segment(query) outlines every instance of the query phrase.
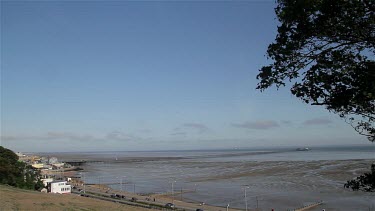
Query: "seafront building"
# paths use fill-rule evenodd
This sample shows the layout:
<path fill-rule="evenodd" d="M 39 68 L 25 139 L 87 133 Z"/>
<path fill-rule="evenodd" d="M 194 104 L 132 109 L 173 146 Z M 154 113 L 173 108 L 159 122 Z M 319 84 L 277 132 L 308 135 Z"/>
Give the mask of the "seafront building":
<path fill-rule="evenodd" d="M 36 169 L 41 169 L 45 168 L 44 164 L 42 163 L 33 163 L 31 166 Z"/>
<path fill-rule="evenodd" d="M 64 180 L 59 180 L 55 181 L 54 180 L 59 177 L 61 179 L 63 178 L 62 171 L 64 171 L 64 166 L 70 166 L 62 162 L 58 162 L 58 159 L 55 157 L 42 157 L 34 155 L 26 155 L 20 152 L 17 153 L 20 161 L 24 162 L 30 165 L 35 169 L 40 170 L 42 176 L 41 180 L 47 189 L 41 191 L 43 192 L 58 193 L 63 194 L 67 193 L 71 193 L 71 185 L 67 184 L 72 178 L 67 178 L 68 181 Z"/>
<path fill-rule="evenodd" d="M 57 193 L 64 194 L 71 193 L 71 185 L 68 185 L 66 181 L 55 181 L 48 183 L 48 192 L 53 193 Z"/>
<path fill-rule="evenodd" d="M 46 188 L 47 187 L 49 186 L 47 185 L 55 180 L 52 178 L 45 178 L 41 179 L 41 180 Z"/>

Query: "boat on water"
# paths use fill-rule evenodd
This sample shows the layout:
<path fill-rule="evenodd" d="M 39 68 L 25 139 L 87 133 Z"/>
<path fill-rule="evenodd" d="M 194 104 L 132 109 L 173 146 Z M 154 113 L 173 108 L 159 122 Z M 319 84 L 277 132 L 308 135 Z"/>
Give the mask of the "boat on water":
<path fill-rule="evenodd" d="M 310 149 L 306 147 L 307 148 L 297 148 L 296 151 L 310 151 Z"/>

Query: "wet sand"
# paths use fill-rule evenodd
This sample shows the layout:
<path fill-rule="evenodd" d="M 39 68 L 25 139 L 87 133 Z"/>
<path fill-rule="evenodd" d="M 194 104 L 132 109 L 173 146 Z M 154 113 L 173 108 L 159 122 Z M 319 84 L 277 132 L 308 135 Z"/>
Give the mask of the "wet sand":
<path fill-rule="evenodd" d="M 354 192 L 343 187 L 346 181 L 368 171 L 373 160 L 342 160 L 340 161 L 275 161 L 234 163 L 230 162 L 226 163 L 210 163 L 207 167 L 211 169 L 219 168 L 215 175 L 201 175 L 191 179 L 192 182 L 197 182 L 205 184 L 204 187 L 216 185 L 216 197 L 225 200 L 230 201 L 234 206 L 243 207 L 243 201 L 242 192 L 231 198 L 219 193 L 222 192 L 229 192 L 233 189 L 229 186 L 238 186 L 242 185 L 250 187 L 247 191 L 248 206 L 252 208 L 256 207 L 260 207 L 264 210 L 279 209 L 293 209 L 319 201 L 323 200 L 324 204 L 309 210 L 322 210 L 323 208 L 327 210 L 368 210 L 375 202 L 375 193 Z M 206 196 L 207 203 L 217 203 L 214 198 Z M 186 195 L 194 200 L 200 197 Z M 185 163 L 189 167 L 192 163 Z"/>
<path fill-rule="evenodd" d="M 375 193 L 354 192 L 343 188 L 344 182 L 368 171 L 373 160 L 360 159 L 346 160 L 293 161 L 242 161 L 218 162 L 214 160 L 203 160 L 202 156 L 186 158 L 177 156 L 173 157 L 140 157 L 130 156 L 128 157 L 116 157 L 117 161 L 110 157 L 102 158 L 102 164 L 88 164 L 82 167 L 91 174 L 116 178 L 120 175 L 127 175 L 133 183 L 137 183 L 137 188 L 141 193 L 150 195 L 157 198 L 164 203 L 171 202 L 171 197 L 165 192 L 171 192 L 167 182 L 174 178 L 178 178 L 177 189 L 194 190 L 194 184 L 198 185 L 197 191 L 188 191 L 183 194 L 183 202 L 179 202 L 180 195 L 176 195 L 176 204 L 182 204 L 186 207 L 201 208 L 200 204 L 205 203 L 205 210 L 223 210 L 228 203 L 231 208 L 245 209 L 244 191 L 243 187 L 248 185 L 247 194 L 248 208 L 261 210 L 282 209 L 293 209 L 322 200 L 324 204 L 310 210 L 364 210 L 368 210 L 375 203 Z M 93 154 L 81 157 L 77 154 L 73 156 L 67 154 L 65 159 L 76 159 L 97 160 L 97 155 Z M 120 189 L 115 184 L 108 187 Z M 208 204 L 220 207 L 207 207 Z M 156 192 L 160 194 L 151 194 Z"/>

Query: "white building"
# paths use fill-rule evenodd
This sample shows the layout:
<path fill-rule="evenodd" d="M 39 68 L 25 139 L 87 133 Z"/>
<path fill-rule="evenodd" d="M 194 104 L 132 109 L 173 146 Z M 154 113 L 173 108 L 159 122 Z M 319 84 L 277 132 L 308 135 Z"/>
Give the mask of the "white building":
<path fill-rule="evenodd" d="M 55 163 L 51 164 L 51 165 L 58 169 L 62 168 L 63 166 L 64 168 L 64 163 Z"/>
<path fill-rule="evenodd" d="M 50 164 L 58 163 L 58 159 L 55 157 L 50 157 L 48 161 L 49 165 Z"/>
<path fill-rule="evenodd" d="M 41 179 L 41 180 L 46 188 L 47 186 L 48 188 L 48 184 L 52 182 L 53 182 L 53 178 L 43 178 L 45 179 Z"/>
<path fill-rule="evenodd" d="M 67 185 L 67 182 L 65 181 L 56 181 L 49 183 L 48 188 L 48 192 L 55 193 L 65 194 L 66 193 L 71 193 L 71 185 Z"/>
<path fill-rule="evenodd" d="M 20 152 L 16 152 L 16 155 L 19 157 L 25 157 L 26 155 Z"/>

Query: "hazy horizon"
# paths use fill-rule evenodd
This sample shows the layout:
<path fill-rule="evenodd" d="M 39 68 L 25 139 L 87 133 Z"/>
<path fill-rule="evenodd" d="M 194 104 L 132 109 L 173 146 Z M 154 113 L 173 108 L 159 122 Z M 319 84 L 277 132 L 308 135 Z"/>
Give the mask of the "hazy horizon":
<path fill-rule="evenodd" d="M 31 153 L 42 153 L 40 154 L 49 153 L 74 153 L 72 154 L 79 153 L 96 153 L 127 152 L 174 152 L 203 151 L 201 152 L 208 151 L 231 151 L 235 152 L 248 151 L 266 151 L 281 150 L 294 151 L 298 148 L 309 148 L 310 150 L 333 149 L 351 149 L 366 148 L 367 150 L 374 151 L 375 149 L 375 144 L 371 143 L 363 143 L 361 144 L 348 144 L 326 145 L 291 145 L 269 146 L 262 146 L 244 147 L 222 148 L 219 147 L 215 148 L 197 148 L 175 149 L 163 149 L 153 148 L 138 150 L 118 150 L 114 149 L 110 150 L 88 150 L 72 149 L 65 151 L 53 151 L 49 150 L 41 151 L 36 150 L 28 151 L 17 150 L 13 149 L 15 152 L 26 153 L 26 154 Z"/>

